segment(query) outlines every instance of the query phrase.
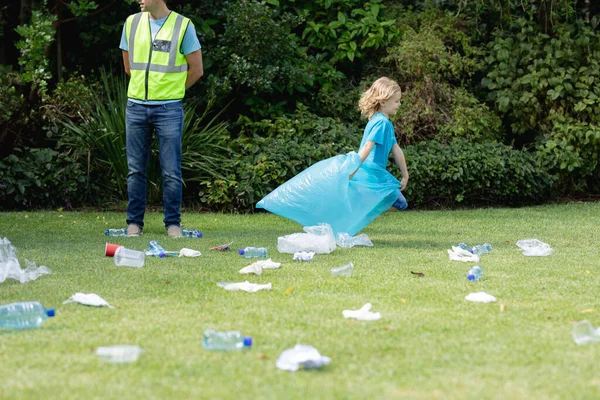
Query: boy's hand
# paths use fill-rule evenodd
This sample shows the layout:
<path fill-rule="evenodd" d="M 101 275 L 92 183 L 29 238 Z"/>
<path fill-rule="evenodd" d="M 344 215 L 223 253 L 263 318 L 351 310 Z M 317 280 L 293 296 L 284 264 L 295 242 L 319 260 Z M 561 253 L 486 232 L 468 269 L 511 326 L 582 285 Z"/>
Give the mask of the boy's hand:
<path fill-rule="evenodd" d="M 400 190 L 402 191 L 405 190 L 408 180 L 408 178 L 403 178 L 400 182 L 401 186 Z"/>

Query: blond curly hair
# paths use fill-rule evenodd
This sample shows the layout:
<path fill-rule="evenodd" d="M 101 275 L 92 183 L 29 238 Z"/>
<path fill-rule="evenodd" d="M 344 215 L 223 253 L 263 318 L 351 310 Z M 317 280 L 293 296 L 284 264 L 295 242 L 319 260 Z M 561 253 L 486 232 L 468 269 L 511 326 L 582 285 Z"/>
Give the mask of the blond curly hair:
<path fill-rule="evenodd" d="M 401 93 L 401 88 L 395 81 L 386 77 L 381 77 L 374 82 L 361 96 L 358 105 L 362 116 L 369 118 L 374 114 L 380 110 L 382 101 L 383 102 L 390 99 L 396 93 Z"/>

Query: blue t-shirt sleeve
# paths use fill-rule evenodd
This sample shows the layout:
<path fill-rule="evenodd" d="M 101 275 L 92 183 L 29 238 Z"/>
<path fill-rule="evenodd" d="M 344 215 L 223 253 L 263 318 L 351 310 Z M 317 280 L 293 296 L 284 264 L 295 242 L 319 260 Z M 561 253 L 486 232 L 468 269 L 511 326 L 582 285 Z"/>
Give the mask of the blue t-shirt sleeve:
<path fill-rule="evenodd" d="M 371 141 L 377 144 L 384 144 L 386 135 L 386 122 L 384 119 L 380 119 L 375 121 L 367 135 L 365 141 Z"/>
<path fill-rule="evenodd" d="M 120 49 L 125 50 L 123 51 L 128 51 L 128 43 L 126 35 L 126 24 L 124 24 L 122 32 L 121 40 L 120 45 Z"/>
<path fill-rule="evenodd" d="M 192 22 L 190 21 L 187 26 L 186 30 L 180 50 L 182 54 L 187 55 L 196 51 L 200 49 L 201 47 L 200 43 L 197 36 L 195 28 Z"/>

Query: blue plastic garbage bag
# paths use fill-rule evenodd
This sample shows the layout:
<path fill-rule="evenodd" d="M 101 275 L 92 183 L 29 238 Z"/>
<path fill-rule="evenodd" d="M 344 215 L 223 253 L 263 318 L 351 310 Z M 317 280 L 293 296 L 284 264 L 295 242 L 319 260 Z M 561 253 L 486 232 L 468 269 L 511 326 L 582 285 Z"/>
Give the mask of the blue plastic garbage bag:
<path fill-rule="evenodd" d="M 320 223 L 328 223 L 336 236 L 340 233 L 348 233 L 352 237 L 382 213 L 390 208 L 399 195 L 400 182 L 384 168 L 372 163 L 362 163 L 359 156 L 355 151 L 344 155 L 339 155 L 316 163 L 277 188 L 257 203 L 257 208 L 263 208 L 273 213 L 293 220 L 304 226 L 318 225 Z M 348 177 L 361 166 L 350 181 Z"/>

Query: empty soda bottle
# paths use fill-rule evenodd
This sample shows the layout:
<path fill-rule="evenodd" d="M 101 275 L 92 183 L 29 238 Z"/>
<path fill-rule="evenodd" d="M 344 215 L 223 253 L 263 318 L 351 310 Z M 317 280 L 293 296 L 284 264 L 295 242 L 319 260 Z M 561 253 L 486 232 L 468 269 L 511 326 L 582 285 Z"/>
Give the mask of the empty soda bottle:
<path fill-rule="evenodd" d="M 0 328 L 8 328 L 18 330 L 32 328 L 40 327 L 48 317 L 54 317 L 55 313 L 54 309 L 47 309 L 40 303 L 36 301 L 27 301 L 25 302 L 20 302 L 12 303 L 0 306 Z"/>
<path fill-rule="evenodd" d="M 481 278 L 483 274 L 483 269 L 479 266 L 474 266 L 468 271 L 467 276 L 468 280 L 473 281 L 477 281 Z"/>
<path fill-rule="evenodd" d="M 246 247 L 246 248 L 238 250 L 238 253 L 246 258 L 267 258 L 267 250 L 266 248 Z"/>
<path fill-rule="evenodd" d="M 202 237 L 202 233 L 199 231 L 195 229 L 191 229 L 183 228 L 182 231 L 182 235 L 183 237 L 196 238 L 200 238 Z"/>
<path fill-rule="evenodd" d="M 243 336 L 241 332 L 237 331 L 223 331 L 207 330 L 204 332 L 203 347 L 209 350 L 240 350 L 246 348 L 250 348 L 252 345 L 252 337 L 248 336 Z"/>
<path fill-rule="evenodd" d="M 118 229 L 108 229 L 105 231 L 105 235 L 108 236 L 127 236 L 127 228 L 120 228 Z"/>
<path fill-rule="evenodd" d="M 480 255 L 487 254 L 491 252 L 492 248 L 491 244 L 486 242 L 486 243 L 480 245 L 472 246 L 474 247 L 470 250 L 473 254 Z"/>

